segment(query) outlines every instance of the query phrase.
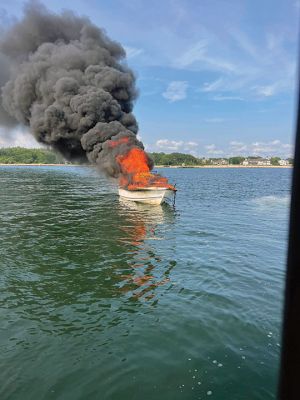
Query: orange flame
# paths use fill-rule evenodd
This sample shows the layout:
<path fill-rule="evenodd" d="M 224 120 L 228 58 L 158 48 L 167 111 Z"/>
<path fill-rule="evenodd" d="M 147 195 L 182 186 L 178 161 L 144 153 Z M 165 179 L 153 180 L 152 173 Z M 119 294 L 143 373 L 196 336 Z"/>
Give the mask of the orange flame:
<path fill-rule="evenodd" d="M 121 169 L 122 175 L 120 179 L 120 186 L 125 187 L 129 190 L 134 190 L 146 187 L 162 187 L 170 189 L 175 190 L 174 186 L 169 184 L 167 179 L 157 174 L 151 173 L 148 163 L 148 158 L 145 152 L 141 148 L 135 147 L 128 151 L 125 155 L 121 155 L 117 156 L 117 160 L 120 165 Z"/>
<path fill-rule="evenodd" d="M 133 147 L 126 154 L 115 156 L 121 168 L 121 176 L 119 182 L 120 186 L 130 190 L 134 190 L 147 187 L 164 187 L 175 191 L 175 187 L 169 184 L 167 179 L 157 174 L 150 173 L 149 160 L 147 155 L 140 147 Z M 109 140 L 107 145 L 111 148 L 114 148 L 118 146 L 129 142 L 129 137 L 123 137 L 117 140 Z"/>

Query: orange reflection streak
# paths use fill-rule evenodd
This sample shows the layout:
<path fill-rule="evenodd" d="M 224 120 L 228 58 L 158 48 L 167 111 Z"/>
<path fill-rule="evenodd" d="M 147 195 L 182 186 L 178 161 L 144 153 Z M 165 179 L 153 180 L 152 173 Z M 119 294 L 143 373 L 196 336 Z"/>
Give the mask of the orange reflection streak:
<path fill-rule="evenodd" d="M 142 298 L 149 301 L 155 297 L 155 289 L 169 282 L 170 280 L 168 276 L 164 276 L 158 279 L 154 273 L 157 266 L 156 263 L 161 261 L 160 257 L 154 257 L 156 262 L 154 265 L 152 252 L 144 252 L 144 241 L 147 237 L 147 233 L 151 232 L 153 236 L 155 229 L 153 225 L 148 227 L 143 219 L 137 217 L 134 221 L 134 226 L 128 226 L 120 228 L 125 232 L 130 244 L 134 246 L 136 254 L 139 258 L 131 265 L 132 271 L 131 273 L 122 275 L 122 280 L 124 281 L 124 285 L 119 289 L 124 293 L 131 293 L 131 298 L 135 299 Z M 139 253 L 139 249 L 141 250 L 141 254 Z"/>

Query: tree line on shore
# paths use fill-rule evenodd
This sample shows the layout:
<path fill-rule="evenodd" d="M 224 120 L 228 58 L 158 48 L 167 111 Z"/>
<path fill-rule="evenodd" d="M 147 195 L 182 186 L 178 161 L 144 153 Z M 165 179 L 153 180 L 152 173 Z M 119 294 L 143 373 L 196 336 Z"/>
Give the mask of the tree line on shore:
<path fill-rule="evenodd" d="M 250 160 L 250 162 L 256 160 L 264 160 L 264 158 L 257 156 L 248 156 L 250 157 L 237 156 L 226 158 L 198 158 L 194 156 L 189 154 L 177 153 L 173 153 L 167 154 L 162 152 L 160 153 L 148 153 L 154 161 L 155 165 L 174 166 L 194 166 L 217 165 L 242 165 L 245 160 Z M 270 157 L 270 164 L 275 166 L 280 164 L 281 157 Z M 290 158 L 287 160 L 289 164 L 293 164 L 293 160 Z"/>
<path fill-rule="evenodd" d="M 64 163 L 62 156 L 55 152 L 51 150 L 38 148 L 9 147 L 11 148 L 0 148 L 0 163 L 3 164 L 57 164 Z"/>
<path fill-rule="evenodd" d="M 49 149 L 37 148 L 9 147 L 11 148 L 0 148 L 0 164 L 58 164 L 65 163 L 65 161 L 61 155 Z M 164 153 L 162 152 L 158 153 L 154 152 L 152 153 L 148 153 L 156 165 L 171 166 L 194 166 L 217 165 L 224 165 L 228 164 L 235 165 L 241 165 L 246 159 L 246 157 L 239 156 L 226 158 L 198 158 L 190 154 L 178 153 Z M 279 165 L 280 157 L 270 157 L 270 165 Z M 263 159 L 260 157 L 253 157 L 249 156 L 247 160 L 254 160 Z M 287 160 L 292 165 L 293 161 L 291 158 Z"/>

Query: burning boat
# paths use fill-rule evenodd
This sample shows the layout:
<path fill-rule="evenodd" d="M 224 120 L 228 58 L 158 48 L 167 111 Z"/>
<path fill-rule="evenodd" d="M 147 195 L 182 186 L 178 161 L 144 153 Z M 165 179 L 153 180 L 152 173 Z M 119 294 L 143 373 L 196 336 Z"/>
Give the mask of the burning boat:
<path fill-rule="evenodd" d="M 2 114 L 2 105 L 14 122 L 28 125 L 38 142 L 46 144 L 61 153 L 65 159 L 96 164 L 103 173 L 112 178 L 119 179 L 119 195 L 131 201 L 153 204 L 159 204 L 176 191 L 175 187 L 169 184 L 167 179 L 152 173 L 153 162 L 144 150 L 144 146 L 137 135 L 138 125 L 133 113 L 133 105 L 137 95 L 135 84 L 135 75 L 123 61 L 126 51 L 119 44 L 108 37 L 105 32 L 90 22 L 88 18 L 66 13 L 60 15 L 54 14 L 35 2 L 29 2 L 23 19 L 16 23 L 1 36 L 0 55 L 8 58 L 12 73 L 5 71 L 6 80 L 1 78 L 0 87 L 3 91 L 0 104 Z"/>
<path fill-rule="evenodd" d="M 161 187 L 143 187 L 145 188 L 140 188 L 133 190 L 127 190 L 119 187 L 119 196 L 127 200 L 148 204 L 155 205 L 159 205 L 167 199 L 171 197 L 175 193 L 176 189 L 171 190 L 167 188 Z"/>
<path fill-rule="evenodd" d="M 142 149 L 135 147 L 130 150 L 124 155 L 117 156 L 117 160 L 121 168 L 122 174 L 119 181 L 119 196 L 127 200 L 154 205 L 159 205 L 168 198 L 175 196 L 176 190 L 175 186 L 169 184 L 167 178 L 161 176 L 150 172 L 149 161 L 147 154 Z"/>

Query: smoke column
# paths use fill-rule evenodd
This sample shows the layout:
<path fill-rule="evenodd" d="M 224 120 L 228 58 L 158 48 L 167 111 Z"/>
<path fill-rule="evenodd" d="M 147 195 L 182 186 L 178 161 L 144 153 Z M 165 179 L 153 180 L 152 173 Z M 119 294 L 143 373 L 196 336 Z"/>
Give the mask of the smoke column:
<path fill-rule="evenodd" d="M 139 127 L 132 113 L 133 103 L 137 96 L 134 73 L 124 64 L 125 52 L 121 45 L 108 38 L 106 34 L 86 17 L 79 17 L 68 11 L 58 15 L 50 12 L 42 5 L 36 2 L 29 2 L 25 7 L 23 19 L 12 26 L 2 37 L 0 44 L 0 59 L 10 70 L 9 76 L 2 74 L 0 81 L 2 88 L 2 104 L 0 116 L 2 108 L 8 118 L 1 117 L 0 124 L 12 124 L 12 117 L 15 122 L 28 126 L 38 142 L 48 145 L 58 151 L 67 159 L 95 163 L 109 176 L 118 177 L 123 173 L 118 160 L 133 149 L 143 150 L 143 144 L 135 138 Z M 144 152 L 149 170 L 153 167 L 152 161 Z"/>

